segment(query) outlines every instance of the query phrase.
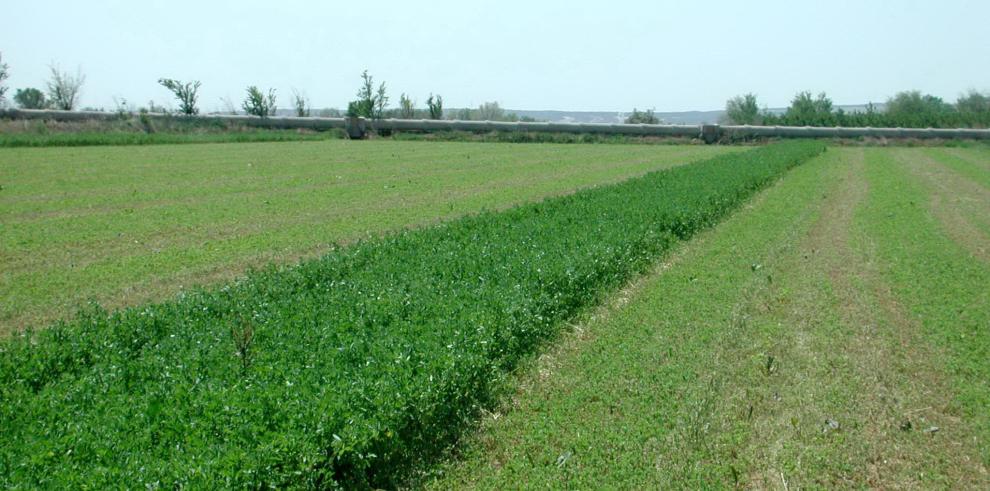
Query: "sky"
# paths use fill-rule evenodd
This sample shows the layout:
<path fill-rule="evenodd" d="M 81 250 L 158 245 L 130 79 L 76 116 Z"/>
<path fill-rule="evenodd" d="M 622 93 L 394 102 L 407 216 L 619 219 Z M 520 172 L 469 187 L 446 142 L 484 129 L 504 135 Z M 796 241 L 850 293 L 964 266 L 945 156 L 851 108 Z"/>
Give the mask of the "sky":
<path fill-rule="evenodd" d="M 208 0 L 3 1 L 0 34 L 0 55 L 10 68 L 9 88 L 44 87 L 51 65 L 85 74 L 82 105 L 112 108 L 120 98 L 140 107 L 150 100 L 176 108 L 168 92 L 156 83 L 162 77 L 201 81 L 200 106 L 204 111 L 219 110 L 224 97 L 239 103 L 248 84 L 277 90 L 280 107 L 288 107 L 293 89 L 306 94 L 314 107 L 343 107 L 355 96 L 363 69 L 385 83 L 394 106 L 403 92 L 422 106 L 430 93 L 442 94 L 446 107 L 473 107 L 490 100 L 512 109 L 614 111 L 652 108 L 660 112 L 721 109 L 731 96 L 752 91 L 766 107 L 784 107 L 797 91 L 826 92 L 837 105 L 881 102 L 899 90 L 917 89 L 953 101 L 967 89 L 990 91 L 990 1 L 985 0 L 671 1 L 394 1 Z"/>

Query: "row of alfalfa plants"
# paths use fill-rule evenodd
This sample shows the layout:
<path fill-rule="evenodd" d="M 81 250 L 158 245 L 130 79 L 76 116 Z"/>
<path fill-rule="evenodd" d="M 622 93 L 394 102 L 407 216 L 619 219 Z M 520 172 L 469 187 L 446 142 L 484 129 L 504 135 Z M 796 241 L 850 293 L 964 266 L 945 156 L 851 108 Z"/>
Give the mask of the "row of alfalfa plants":
<path fill-rule="evenodd" d="M 0 344 L 0 487 L 140 487 L 391 487 L 415 464 L 455 438 L 493 396 L 492 389 L 521 356 L 556 333 L 564 321 L 648 267 L 674 243 L 712 225 L 788 169 L 823 151 L 820 143 L 790 142 L 725 156 L 499 212 L 483 213 L 433 227 L 360 243 L 298 265 L 255 272 L 239 282 L 193 293 L 172 301 L 107 314 L 96 309 L 68 322 Z"/>

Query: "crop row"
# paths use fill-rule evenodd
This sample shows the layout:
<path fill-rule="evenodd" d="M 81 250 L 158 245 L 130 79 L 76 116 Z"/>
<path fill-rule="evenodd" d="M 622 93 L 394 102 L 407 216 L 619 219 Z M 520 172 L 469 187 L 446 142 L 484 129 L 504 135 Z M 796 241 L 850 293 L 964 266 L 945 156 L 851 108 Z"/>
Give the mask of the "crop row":
<path fill-rule="evenodd" d="M 791 167 L 823 151 L 819 143 L 791 142 L 721 157 L 499 212 L 488 212 L 428 228 L 359 243 L 294 266 L 255 271 L 236 283 L 186 294 L 176 300 L 109 313 L 94 307 L 73 320 L 0 343 L 0 485 L 25 487 L 190 486 L 280 487 L 387 486 L 434 449 L 452 441 L 495 395 L 499 382 L 522 356 L 555 334 L 565 321 L 653 263 L 676 242 L 710 226 Z"/>

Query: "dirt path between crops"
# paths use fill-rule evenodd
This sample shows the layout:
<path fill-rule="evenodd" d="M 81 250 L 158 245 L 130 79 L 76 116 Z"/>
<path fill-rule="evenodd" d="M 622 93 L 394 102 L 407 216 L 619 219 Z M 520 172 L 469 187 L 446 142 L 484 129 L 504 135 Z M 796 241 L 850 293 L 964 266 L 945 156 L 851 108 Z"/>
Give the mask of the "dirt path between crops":
<path fill-rule="evenodd" d="M 952 390 L 943 372 L 938 351 L 922 338 L 920 327 L 895 300 L 886 284 L 879 278 L 873 245 L 855 231 L 855 211 L 870 191 L 863 172 L 863 153 L 861 149 L 849 153 L 848 170 L 837 190 L 827 200 L 822 215 L 800 247 L 803 252 L 784 267 L 783 288 L 795 293 L 778 312 L 766 308 L 768 321 L 781 323 L 781 334 L 767 350 L 767 367 L 747 392 L 764 396 L 755 402 L 738 397 L 728 408 L 736 414 L 753 414 L 751 440 L 739 451 L 749 466 L 748 484 L 762 488 L 840 487 L 923 488 L 932 485 L 973 488 L 990 485 L 978 451 L 969 436 L 969 429 L 952 408 Z M 779 288 L 770 299 L 782 295 Z"/>
<path fill-rule="evenodd" d="M 943 229 L 948 237 L 984 262 L 990 262 L 990 190 L 973 181 L 961 176 L 937 160 L 924 153 L 905 149 L 896 154 L 897 161 L 906 168 L 931 191 L 930 209 L 932 214 L 943 224 Z"/>

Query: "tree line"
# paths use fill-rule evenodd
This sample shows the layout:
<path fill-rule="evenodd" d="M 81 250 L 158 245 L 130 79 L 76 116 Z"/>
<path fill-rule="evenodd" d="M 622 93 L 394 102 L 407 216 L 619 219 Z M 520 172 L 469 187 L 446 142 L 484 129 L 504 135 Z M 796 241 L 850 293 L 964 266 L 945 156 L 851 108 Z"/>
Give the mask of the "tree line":
<path fill-rule="evenodd" d="M 361 83 L 355 99 L 349 103 L 345 114 L 335 109 L 322 110 L 319 115 L 333 117 L 361 117 L 371 119 L 393 118 L 410 119 L 445 119 L 444 102 L 441 95 L 431 93 L 426 100 L 426 108 L 417 108 L 414 100 L 404 92 L 400 95 L 398 107 L 390 107 L 386 84 L 382 82 L 376 86 L 373 78 L 366 69 L 361 75 Z M 44 90 L 31 87 L 16 90 L 12 101 L 21 109 L 45 109 L 74 110 L 78 108 L 85 77 L 79 70 L 73 75 L 54 65 L 49 67 L 51 73 Z M 274 116 L 278 110 L 276 89 L 270 88 L 266 91 L 254 85 L 247 87 L 239 108 L 226 98 L 221 99 L 227 113 L 238 114 L 241 110 L 244 114 L 262 117 Z M 157 83 L 171 92 L 179 108 L 173 112 L 183 115 L 199 115 L 199 91 L 202 85 L 199 80 L 185 81 L 162 77 Z M 474 109 L 466 108 L 452 112 L 449 116 L 463 120 L 520 121 L 535 121 L 531 118 L 522 117 L 501 108 L 498 102 L 487 102 Z M 294 90 L 290 102 L 294 114 L 299 117 L 309 117 L 312 113 L 310 101 L 304 93 Z M 4 83 L 9 77 L 9 66 L 3 62 L 0 54 L 0 103 L 4 103 L 8 87 Z M 139 112 L 172 112 L 152 101 Z M 119 112 L 130 112 L 125 99 L 117 102 Z"/>
<path fill-rule="evenodd" d="M 798 92 L 783 113 L 761 108 L 755 94 L 749 93 L 734 97 L 727 101 L 722 123 L 757 125 L 931 128 L 990 128 L 990 94 L 972 90 L 958 98 L 955 103 L 949 103 L 938 97 L 918 91 L 898 92 L 881 105 L 869 104 L 862 110 L 850 111 L 834 107 L 832 100 L 823 92 L 816 96 L 808 91 Z M 386 83 L 376 85 L 373 77 L 365 69 L 355 100 L 349 102 L 345 113 L 332 109 L 321 111 L 320 116 L 415 119 L 445 119 L 443 96 L 430 93 L 425 108 L 417 108 L 411 97 L 404 93 L 400 95 L 398 107 L 390 107 Z M 86 77 L 78 70 L 74 74 L 53 65 L 44 91 L 36 88 L 17 89 L 13 97 L 14 104 L 25 109 L 45 109 L 76 110 Z M 199 114 L 198 97 L 201 82 L 161 78 L 157 82 L 172 93 L 178 104 L 177 114 L 194 115 Z M 276 89 L 263 90 L 253 85 L 246 88 L 240 109 L 245 114 L 261 117 L 275 116 L 277 109 Z M 461 120 L 515 121 L 536 121 L 507 111 L 496 102 L 486 102 L 475 108 L 464 108 L 453 111 L 447 116 Z M 307 117 L 312 113 L 308 97 L 294 89 L 290 102 L 296 116 Z M 644 111 L 634 110 L 624 121 L 629 124 L 659 124 L 660 120 L 652 109 Z M 4 104 L 8 88 L 4 82 L 9 78 L 9 68 L 0 55 L 0 104 Z M 169 112 L 152 101 L 140 112 Z M 237 114 L 239 109 L 229 100 L 222 99 L 228 113 Z M 118 111 L 128 111 L 124 102 L 118 104 Z"/>
<path fill-rule="evenodd" d="M 808 91 L 798 92 L 784 112 L 773 112 L 765 108 L 760 109 L 756 95 L 750 93 L 734 97 L 726 102 L 724 123 L 774 126 L 867 127 L 940 128 L 990 128 L 990 94 L 971 90 L 957 98 L 956 103 L 949 103 L 936 96 L 915 91 L 902 91 L 891 97 L 882 105 L 868 104 L 862 110 L 850 111 L 834 107 L 832 100 L 823 92 L 816 96 Z"/>

